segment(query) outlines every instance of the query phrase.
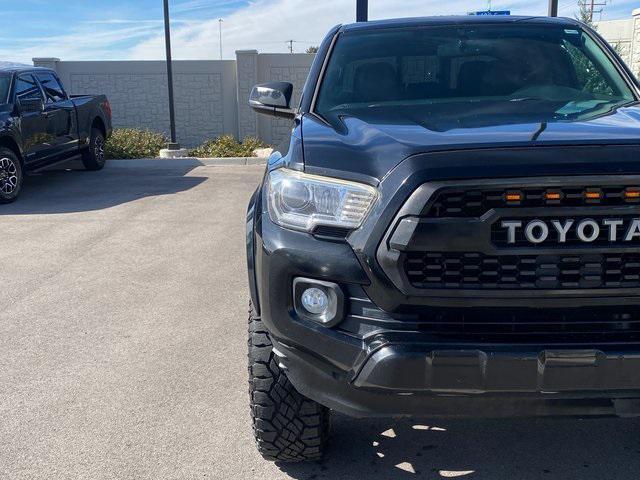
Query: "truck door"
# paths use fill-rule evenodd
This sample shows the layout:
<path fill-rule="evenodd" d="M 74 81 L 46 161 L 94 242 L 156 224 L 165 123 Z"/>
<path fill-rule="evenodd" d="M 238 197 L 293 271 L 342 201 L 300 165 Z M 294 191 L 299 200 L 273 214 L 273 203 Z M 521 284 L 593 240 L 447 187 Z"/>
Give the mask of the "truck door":
<path fill-rule="evenodd" d="M 15 91 L 15 104 L 19 106 L 20 116 L 20 126 L 23 145 L 23 151 L 26 164 L 37 162 L 50 155 L 51 149 L 51 138 L 48 137 L 47 130 L 47 124 L 44 113 L 44 98 L 41 89 L 32 74 L 22 74 L 17 77 Z"/>
<path fill-rule="evenodd" d="M 45 95 L 44 115 L 47 122 L 47 132 L 53 138 L 55 155 L 58 156 L 66 156 L 77 152 L 78 148 L 78 140 L 76 111 L 73 101 L 69 98 L 56 75 L 50 72 L 37 72 L 36 76 L 40 84 Z"/>

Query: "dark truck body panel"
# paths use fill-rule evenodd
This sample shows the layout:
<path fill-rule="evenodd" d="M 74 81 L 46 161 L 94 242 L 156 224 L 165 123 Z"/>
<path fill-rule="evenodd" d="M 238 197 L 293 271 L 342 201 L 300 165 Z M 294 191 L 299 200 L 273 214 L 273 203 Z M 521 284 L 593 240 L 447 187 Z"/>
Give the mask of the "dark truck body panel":
<path fill-rule="evenodd" d="M 12 87 L 9 98 L 9 103 L 0 105 L 0 144 L 16 151 L 22 161 L 26 172 L 32 172 L 75 157 L 88 148 L 92 128 L 97 125 L 107 139 L 111 134 L 112 126 L 107 97 L 103 95 L 79 95 L 69 96 L 57 102 L 44 102 L 42 111 L 21 111 L 15 99 L 15 91 L 16 79 L 21 75 L 34 75 L 34 79 L 38 73 L 49 73 L 57 76 L 54 71 L 42 68 L 5 69 L 2 72 L 11 74 L 13 78 Z"/>
<path fill-rule="evenodd" d="M 640 203 L 623 201 L 620 192 L 640 186 L 640 113 L 637 81 L 610 46 L 589 29 L 633 91 L 637 101 L 585 120 L 546 122 L 505 115 L 493 124 L 463 117 L 459 127 L 418 122 L 409 110 L 380 120 L 373 109 L 332 124 L 313 112 L 319 85 L 337 37 L 343 32 L 447 25 L 546 24 L 588 29 L 572 19 L 445 17 L 386 21 L 335 27 L 323 42 L 311 70 L 286 154 L 273 153 L 265 180 L 251 200 L 247 218 L 247 246 L 251 299 L 272 337 L 281 365 L 298 391 L 325 406 L 355 416 L 436 415 L 508 416 L 527 415 L 640 414 L 640 315 L 640 261 L 638 241 L 612 245 L 573 243 L 562 245 L 496 245 L 491 229 L 500 219 L 609 218 L 640 218 Z M 378 189 L 379 199 L 359 229 L 331 237 L 290 230 L 277 225 L 269 215 L 268 172 L 284 167 L 313 174 L 365 183 Z M 585 202 L 568 207 L 509 205 L 491 206 L 477 216 L 431 218 L 441 194 L 492 190 L 584 192 L 595 186 L 609 199 L 601 204 Z M 346 307 L 343 321 L 330 329 L 307 319 L 295 312 L 292 281 L 301 277 L 336 283 L 343 289 Z M 476 275 L 455 270 L 466 254 L 488 256 L 491 263 L 512 257 L 540 262 L 529 272 L 539 283 L 519 280 L 501 288 L 465 287 L 465 282 L 479 282 Z M 430 289 L 411 280 L 407 261 L 413 253 L 460 254 L 450 264 L 457 283 L 444 281 Z M 449 263 L 431 264 L 424 263 L 445 278 Z M 624 281 L 611 280 L 624 269 L 630 269 Z M 495 275 L 507 276 L 514 265 L 507 265 Z M 469 273 L 486 265 L 470 262 Z M 565 269 L 564 262 L 578 262 L 578 268 Z"/>
<path fill-rule="evenodd" d="M 404 160 L 415 155 L 462 150 L 487 150 L 509 148 L 519 148 L 523 150 L 580 146 L 602 147 L 620 145 L 640 145 L 640 106 L 618 108 L 610 114 L 582 122 L 560 123 L 550 123 L 542 127 L 540 123 L 522 123 L 493 125 L 474 128 L 467 127 L 445 131 L 435 131 L 411 122 L 406 118 L 393 123 L 377 124 L 375 118 L 344 118 L 344 131 L 337 131 L 313 115 L 305 116 L 302 123 L 302 134 L 305 145 L 305 166 L 311 172 L 320 174 L 338 171 L 365 179 L 374 185 L 378 183 Z M 556 158 L 540 153 L 538 157 L 542 163 L 546 157 L 559 168 L 563 168 L 564 161 L 559 163 Z M 528 168 L 526 175 L 548 175 L 546 171 Z M 455 167 L 458 175 L 469 176 L 469 172 Z M 485 170 L 487 176 L 496 175 L 495 170 L 503 170 L 499 167 L 490 172 Z M 490 169 L 494 166 L 487 161 L 482 167 Z M 566 161 L 574 161 L 576 157 L 569 157 Z M 504 175 L 513 175 L 508 171 L 504 170 Z M 476 171 L 470 175 L 479 176 Z M 450 174 L 443 174 L 444 179 Z"/>

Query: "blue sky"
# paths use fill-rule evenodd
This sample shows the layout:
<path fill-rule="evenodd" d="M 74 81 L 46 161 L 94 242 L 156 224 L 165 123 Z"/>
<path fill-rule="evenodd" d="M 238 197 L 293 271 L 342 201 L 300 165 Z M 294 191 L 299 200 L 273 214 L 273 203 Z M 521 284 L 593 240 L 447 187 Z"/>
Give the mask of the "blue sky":
<path fill-rule="evenodd" d="M 162 42 L 162 0 L 0 0 L 0 61 L 16 61 L 28 63 L 34 56 L 54 56 L 68 60 L 162 59 L 163 55 Z M 295 49 L 299 52 L 319 42 L 328 28 L 335 24 L 353 21 L 355 0 L 170 0 L 174 33 L 174 56 L 178 59 L 219 59 L 218 18 L 223 17 L 223 49 L 225 58 L 233 58 L 234 50 L 251 48 L 266 52 L 286 52 L 286 40 L 296 39 Z M 486 9 L 487 0 L 370 0 L 372 17 L 377 18 L 439 14 L 463 14 L 470 10 Z M 548 0 L 493 0 L 493 10 L 509 9 L 518 14 L 544 14 Z M 629 18 L 632 9 L 640 7 L 640 0 L 609 0 L 602 19 Z M 577 0 L 560 0 L 560 15 L 573 17 L 577 9 Z"/>

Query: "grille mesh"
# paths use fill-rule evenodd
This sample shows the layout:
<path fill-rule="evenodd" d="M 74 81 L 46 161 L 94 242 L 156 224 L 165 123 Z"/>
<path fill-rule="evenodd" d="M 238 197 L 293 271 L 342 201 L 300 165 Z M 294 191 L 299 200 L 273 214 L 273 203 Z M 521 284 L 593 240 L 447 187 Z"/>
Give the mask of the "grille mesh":
<path fill-rule="evenodd" d="M 437 336 L 444 341 L 458 341 L 508 343 L 535 343 L 556 344 L 565 343 L 599 345 L 611 343 L 640 343 L 640 315 L 636 309 L 616 307 L 608 308 L 577 309 L 572 311 L 542 310 L 526 310 L 478 309 L 461 311 L 455 310 L 440 312 L 419 327 L 421 332 Z"/>
<path fill-rule="evenodd" d="M 640 288 L 640 254 L 635 253 L 623 254 L 549 255 L 515 255 L 489 256 L 478 253 L 412 253 L 407 254 L 404 265 L 405 272 L 410 283 L 414 288 L 423 289 L 582 289 L 609 288 Z"/>

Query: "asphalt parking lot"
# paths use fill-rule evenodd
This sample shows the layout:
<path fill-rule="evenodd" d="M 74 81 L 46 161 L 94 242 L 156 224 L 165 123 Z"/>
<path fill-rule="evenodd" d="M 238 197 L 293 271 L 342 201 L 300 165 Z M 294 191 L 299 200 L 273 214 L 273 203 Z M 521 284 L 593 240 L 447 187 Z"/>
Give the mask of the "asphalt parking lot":
<path fill-rule="evenodd" d="M 336 416 L 331 450 L 322 464 L 278 466 L 261 460 L 254 448 L 247 405 L 246 338 L 247 293 L 244 257 L 244 216 L 246 203 L 262 175 L 262 167 L 206 167 L 196 161 L 112 161 L 103 172 L 55 171 L 29 178 L 19 203 L 0 207 L 1 250 L 0 263 L 0 479 L 264 479 L 402 479 L 406 478 L 533 479 L 637 479 L 640 475 L 640 420 L 593 419 L 443 420 L 357 420 Z"/>

